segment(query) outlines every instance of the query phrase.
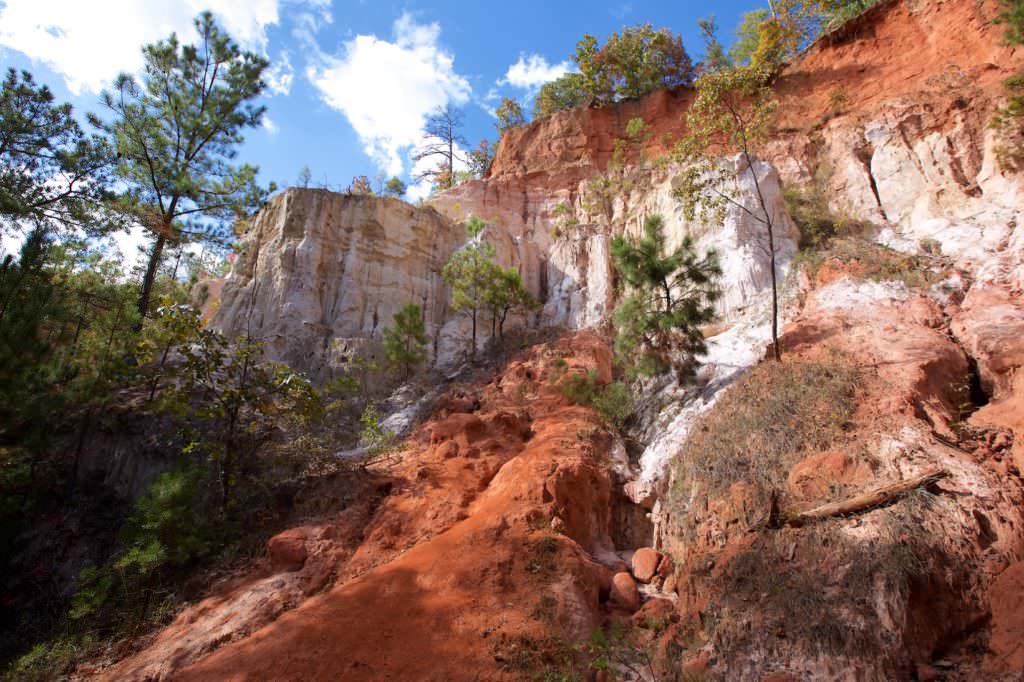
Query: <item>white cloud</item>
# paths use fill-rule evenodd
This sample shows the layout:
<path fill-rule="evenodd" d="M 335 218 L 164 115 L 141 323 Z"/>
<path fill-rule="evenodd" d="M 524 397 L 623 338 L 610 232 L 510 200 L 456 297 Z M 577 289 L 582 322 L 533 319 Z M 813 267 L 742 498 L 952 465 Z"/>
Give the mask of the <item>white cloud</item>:
<path fill-rule="evenodd" d="M 101 3 L 78 0 L 7 0 L 0 10 L 0 44 L 41 62 L 63 76 L 68 88 L 75 94 L 98 92 L 120 72 L 138 72 L 142 65 L 141 47 L 176 32 L 181 39 L 191 41 L 195 36 L 192 19 L 205 8 L 213 11 L 224 29 L 244 48 L 266 53 L 267 27 L 279 22 L 278 0 L 105 0 Z"/>
<path fill-rule="evenodd" d="M 270 117 L 264 114 L 262 118 L 261 124 L 264 129 L 271 135 L 276 135 L 279 131 L 278 127 Z"/>
<path fill-rule="evenodd" d="M 307 69 L 307 77 L 319 91 L 324 102 L 344 114 L 360 138 L 367 154 L 389 175 L 401 175 L 405 166 L 403 158 L 408 150 L 422 141 L 422 133 L 427 115 L 435 108 L 449 103 L 464 104 L 472 93 L 469 81 L 454 70 L 454 57 L 439 46 L 440 24 L 419 24 L 406 12 L 393 24 L 394 40 L 390 42 L 371 35 L 359 35 L 345 43 L 340 56 L 320 55 L 316 63 Z"/>
<path fill-rule="evenodd" d="M 573 69 L 568 61 L 563 61 L 557 64 L 549 64 L 543 56 L 535 54 L 529 55 L 520 55 L 519 60 L 509 67 L 504 78 L 497 82 L 502 85 L 509 85 L 527 90 L 532 90 L 563 75 Z"/>
<path fill-rule="evenodd" d="M 278 59 L 265 73 L 265 79 L 267 83 L 267 90 L 270 95 L 285 95 L 289 94 L 294 80 L 294 70 L 291 64 L 289 52 L 284 51 Z"/>

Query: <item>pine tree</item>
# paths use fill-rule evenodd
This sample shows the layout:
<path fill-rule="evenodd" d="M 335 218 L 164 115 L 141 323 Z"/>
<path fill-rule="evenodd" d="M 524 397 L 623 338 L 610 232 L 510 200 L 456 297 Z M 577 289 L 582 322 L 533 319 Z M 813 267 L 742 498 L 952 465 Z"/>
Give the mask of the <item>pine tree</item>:
<path fill-rule="evenodd" d="M 495 111 L 495 115 L 498 121 L 495 126 L 498 130 L 499 136 L 510 128 L 521 126 L 525 124 L 525 117 L 521 105 L 514 99 L 505 97 Z"/>
<path fill-rule="evenodd" d="M 407 191 L 407 186 L 399 177 L 393 177 L 385 183 L 383 194 L 386 196 L 392 196 L 400 199 Z"/>
<path fill-rule="evenodd" d="M 104 93 L 102 100 L 113 116 L 109 124 L 93 117 L 93 122 L 111 134 L 119 157 L 118 176 L 129 188 L 127 207 L 153 239 L 138 301 L 139 314 L 147 315 L 154 282 L 165 245 L 191 241 L 222 242 L 231 238 L 231 225 L 240 217 L 251 213 L 265 201 L 268 192 L 256 183 L 257 168 L 247 164 L 232 165 L 246 128 L 259 127 L 265 108 L 252 103 L 266 88 L 263 76 L 268 60 L 251 52 L 243 52 L 217 25 L 208 11 L 194 20 L 199 39 L 196 45 L 181 45 L 176 35 L 143 48 L 145 66 L 141 84 L 128 73 L 118 76 L 113 90 Z"/>
<path fill-rule="evenodd" d="M 470 242 L 464 247 L 452 255 L 442 270 L 442 277 L 451 289 L 452 306 L 455 311 L 465 313 L 471 320 L 471 338 L 470 357 L 475 358 L 477 339 L 478 315 L 487 305 L 486 296 L 495 279 L 494 248 L 479 238 L 486 225 L 480 218 L 472 215 L 465 226 Z"/>
<path fill-rule="evenodd" d="M 492 321 L 491 337 L 504 338 L 503 328 L 509 314 L 515 312 L 527 312 L 536 309 L 541 305 L 532 294 L 526 289 L 519 271 L 515 268 L 502 268 L 495 265 L 492 271 L 490 281 L 484 295 L 485 302 L 490 309 Z"/>
<path fill-rule="evenodd" d="M 449 104 L 442 107 L 438 107 L 428 116 L 424 130 L 424 143 L 413 153 L 412 161 L 435 160 L 439 161 L 435 167 L 418 175 L 416 179 L 429 179 L 437 189 L 448 189 L 454 186 L 454 170 L 456 161 L 462 161 L 456 149 L 458 145 L 467 146 L 467 142 L 460 132 L 464 124 L 464 114 L 460 109 Z"/>
<path fill-rule="evenodd" d="M 426 345 L 428 341 L 420 306 L 410 302 L 394 315 L 394 327 L 385 329 L 383 333 L 385 356 L 389 367 L 402 370 L 403 378 L 408 379 L 413 368 L 423 362 L 426 357 Z"/>
<path fill-rule="evenodd" d="M 612 253 L 616 268 L 627 286 L 626 296 L 615 311 L 616 340 L 615 347 L 619 360 L 636 374 L 651 376 L 674 368 L 681 382 L 692 377 L 696 364 L 696 357 L 707 351 L 700 326 L 714 319 L 714 304 L 719 294 L 714 282 L 720 273 L 716 254 L 712 251 L 699 258 L 689 235 L 678 248 L 667 254 L 662 217 L 652 214 L 645 221 L 643 237 L 637 241 L 618 236 L 612 242 Z"/>
<path fill-rule="evenodd" d="M 94 233 L 119 227 L 114 215 L 105 209 L 112 196 L 109 187 L 114 158 L 110 145 L 101 136 L 87 136 L 73 117 L 71 104 L 56 104 L 50 90 L 44 85 L 37 85 L 31 74 L 10 69 L 0 86 L 0 226 L 18 229 L 23 224 L 45 224 L 48 230 L 76 228 Z"/>

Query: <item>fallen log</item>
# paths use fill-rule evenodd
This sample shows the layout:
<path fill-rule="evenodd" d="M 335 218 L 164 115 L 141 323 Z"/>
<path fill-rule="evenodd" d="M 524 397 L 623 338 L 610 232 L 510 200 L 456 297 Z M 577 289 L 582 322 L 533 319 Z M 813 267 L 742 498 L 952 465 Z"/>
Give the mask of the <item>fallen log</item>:
<path fill-rule="evenodd" d="M 830 503 L 802 512 L 785 513 L 781 515 L 784 525 L 801 526 L 814 521 L 866 511 L 882 506 L 894 501 L 913 490 L 926 487 L 950 474 L 946 471 L 941 469 L 932 469 L 916 476 L 869 491 L 841 501 Z"/>

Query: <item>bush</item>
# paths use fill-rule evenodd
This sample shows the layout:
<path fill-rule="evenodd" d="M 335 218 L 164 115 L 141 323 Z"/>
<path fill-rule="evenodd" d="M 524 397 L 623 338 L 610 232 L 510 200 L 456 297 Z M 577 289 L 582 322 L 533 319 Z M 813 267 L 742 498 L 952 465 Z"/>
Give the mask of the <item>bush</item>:
<path fill-rule="evenodd" d="M 789 187 L 784 190 L 783 195 L 789 214 L 798 228 L 800 234 L 799 245 L 801 249 L 814 249 L 824 247 L 835 237 L 861 234 L 867 231 L 867 224 L 831 210 L 823 189 L 816 184 L 803 187 Z"/>
<path fill-rule="evenodd" d="M 573 404 L 593 407 L 607 424 L 620 430 L 633 413 L 635 408 L 632 393 L 624 383 L 616 381 L 601 387 L 595 370 L 591 370 L 584 374 L 574 373 L 565 378 L 560 386 L 563 393 Z"/>

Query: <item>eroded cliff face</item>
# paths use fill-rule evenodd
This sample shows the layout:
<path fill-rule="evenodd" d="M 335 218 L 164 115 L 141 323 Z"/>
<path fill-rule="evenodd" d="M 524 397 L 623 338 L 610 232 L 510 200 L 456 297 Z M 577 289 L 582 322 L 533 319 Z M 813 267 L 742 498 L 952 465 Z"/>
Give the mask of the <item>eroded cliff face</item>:
<path fill-rule="evenodd" d="M 630 118 L 642 117 L 651 129 L 646 158 L 667 152 L 693 96 L 687 91 L 663 92 L 612 107 L 571 110 L 505 133 L 489 179 L 463 184 L 418 209 L 390 200 L 289 189 L 261 214 L 227 283 L 215 324 L 235 334 L 249 326 L 275 356 L 327 378 L 359 348 L 370 348 L 397 309 L 409 301 L 423 305 L 436 366 L 456 366 L 466 351 L 467 323 L 450 311 L 439 269 L 466 240 L 460 223 L 472 213 L 490 222 L 483 236 L 544 303 L 543 310 L 518 324 L 586 328 L 607 323 L 616 291 L 609 244 L 616 234 L 639 232 L 645 215 L 662 214 L 671 246 L 688 234 L 723 260 L 721 314 L 695 385 L 645 384 L 630 445 L 596 438 L 590 412 L 572 412 L 552 389 L 546 349 L 490 378 L 482 393 L 494 400 L 477 415 L 435 415 L 436 436 L 411 443 L 399 490 L 373 516 L 366 538 L 336 539 L 360 547 L 355 556 L 325 559 L 343 577 L 287 617 L 242 618 L 231 632 L 261 631 L 203 660 L 224 632 L 215 628 L 179 659 L 194 679 L 218 679 L 253 656 L 248 675 L 339 672 L 325 648 L 302 649 L 307 634 L 338 620 L 332 635 L 372 657 L 343 658 L 353 678 L 409 674 L 420 661 L 444 656 L 435 673 L 455 679 L 471 668 L 487 679 L 515 678 L 485 641 L 495 632 L 481 605 L 533 636 L 538 618 L 515 607 L 533 589 L 518 556 L 539 527 L 569 529 L 557 563 L 569 578 L 551 586 L 555 622 L 576 637 L 601 620 L 611 588 L 589 557 L 617 562 L 605 509 L 621 492 L 651 515 L 656 545 L 676 558 L 675 570 L 660 579 L 674 624 L 651 638 L 663 664 L 685 661 L 690 675 L 706 669 L 731 679 L 934 679 L 936 661 L 949 679 L 1010 678 L 1024 670 L 1018 588 L 1024 583 L 1024 340 L 1024 232 L 1021 176 L 1001 171 L 988 121 L 1002 94 L 1000 81 L 1021 66 L 1021 55 L 1001 45 L 993 1 L 885 2 L 814 46 L 776 81 L 780 117 L 764 158 L 751 169 L 738 165 L 741 201 L 751 205 L 754 172 L 780 220 L 778 274 L 783 282 L 786 362 L 813 363 L 838 357 L 858 374 L 855 405 L 841 440 L 831 449 L 788 452 L 765 473 L 778 479 L 774 497 L 759 497 L 754 473 L 719 489 L 685 466 L 685 442 L 701 421 L 764 357 L 769 336 L 767 260 L 758 223 L 736 208 L 717 224 L 687 221 L 672 193 L 672 163 L 630 168 L 630 184 L 609 206 L 594 207 L 591 190 Z M 835 210 L 876 225 L 878 242 L 925 259 L 914 262 L 925 280 L 909 286 L 891 271 L 872 271 L 867 256 L 829 260 L 812 276 L 791 266 L 798 236 L 782 201 L 783 186 L 817 186 Z M 949 476 L 913 499 L 806 529 L 780 523 L 777 512 L 796 512 L 937 469 Z M 388 637 L 370 644 L 352 639 L 391 584 L 397 599 L 417 606 L 409 621 L 428 636 L 406 657 L 401 643 L 417 636 L 383 617 L 373 620 Z M 132 677 L 161 671 L 179 637 L 172 630 L 158 645 L 118 671 Z M 569 342 L 606 381 L 611 358 L 595 337 Z M 500 411 L 530 412 L 533 438 L 508 433 Z M 308 548 L 336 542 L 319 526 L 301 537 Z M 470 590 L 469 575 L 486 578 L 491 604 Z M 228 597 L 242 604 L 265 597 L 240 590 Z M 472 644 L 456 651 L 448 644 L 453 634 Z M 594 466 L 589 448 L 611 457 Z M 193 617 L 219 622 L 209 607 Z M 298 573 L 325 570 L 318 559 Z"/>
<path fill-rule="evenodd" d="M 449 256 L 465 239 L 463 229 L 429 208 L 416 208 L 398 200 L 358 195 L 341 195 L 323 190 L 289 189 L 274 198 L 256 219 L 221 294 L 221 302 L 211 324 L 231 337 L 247 333 L 262 340 L 268 357 L 310 372 L 319 379 L 329 379 L 363 350 L 372 354 L 372 341 L 380 341 L 383 328 L 392 324 L 393 315 L 408 302 L 422 306 L 428 335 L 435 339 L 449 316 L 447 292 L 440 271 Z"/>

